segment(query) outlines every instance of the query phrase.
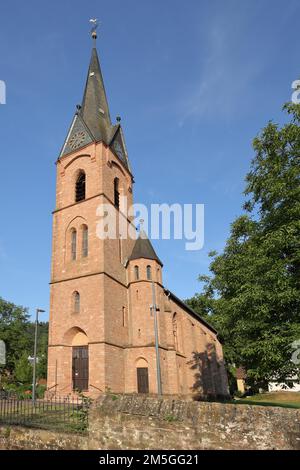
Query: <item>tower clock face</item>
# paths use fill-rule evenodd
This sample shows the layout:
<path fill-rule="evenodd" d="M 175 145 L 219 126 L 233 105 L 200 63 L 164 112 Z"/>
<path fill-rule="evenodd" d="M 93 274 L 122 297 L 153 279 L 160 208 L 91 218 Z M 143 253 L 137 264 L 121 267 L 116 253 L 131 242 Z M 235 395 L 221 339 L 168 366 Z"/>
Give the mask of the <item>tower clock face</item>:
<path fill-rule="evenodd" d="M 80 146 L 84 141 L 86 137 L 86 133 L 82 131 L 81 131 L 72 135 L 72 136 L 69 141 L 69 146 L 73 149 L 79 148 Z"/>

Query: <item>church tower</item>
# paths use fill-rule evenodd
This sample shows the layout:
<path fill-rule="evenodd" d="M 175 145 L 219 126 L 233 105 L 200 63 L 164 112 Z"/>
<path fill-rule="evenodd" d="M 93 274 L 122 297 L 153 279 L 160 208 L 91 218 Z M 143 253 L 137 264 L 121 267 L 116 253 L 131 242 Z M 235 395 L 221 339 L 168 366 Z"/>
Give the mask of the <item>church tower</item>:
<path fill-rule="evenodd" d="M 227 380 L 223 360 L 222 347 L 218 339 L 216 330 L 171 292 L 163 287 L 162 272 L 163 266 L 144 230 L 135 237 L 135 228 L 122 203 L 126 199 L 127 207 L 131 207 L 133 180 L 120 120 L 112 124 L 97 51 L 94 43 L 81 105 L 77 107 L 69 130 L 57 161 L 56 204 L 53 214 L 53 229 L 50 304 L 47 393 L 65 396 L 79 390 L 93 397 L 107 391 L 132 393 L 197 394 L 204 396 L 227 396 Z M 115 232 L 103 237 L 99 232 L 99 224 L 108 213 L 115 216 Z"/>
<path fill-rule="evenodd" d="M 62 394 L 77 390 L 104 390 L 108 387 L 118 391 L 124 391 L 124 347 L 128 342 L 128 327 L 126 319 L 128 312 L 128 297 L 126 261 L 131 254 L 134 240 L 120 238 L 118 223 L 115 238 L 102 239 L 97 236 L 98 208 L 106 203 L 118 216 L 120 212 L 120 196 L 126 196 L 129 207 L 132 202 L 132 187 L 133 181 L 120 122 L 112 124 L 96 47 L 93 46 L 82 103 L 77 109 L 57 162 L 56 205 L 53 215 L 53 233 L 52 254 L 48 375 L 48 387 Z M 130 222 L 124 214 L 122 223 L 129 226 Z M 111 367 L 106 368 L 108 356 Z"/>

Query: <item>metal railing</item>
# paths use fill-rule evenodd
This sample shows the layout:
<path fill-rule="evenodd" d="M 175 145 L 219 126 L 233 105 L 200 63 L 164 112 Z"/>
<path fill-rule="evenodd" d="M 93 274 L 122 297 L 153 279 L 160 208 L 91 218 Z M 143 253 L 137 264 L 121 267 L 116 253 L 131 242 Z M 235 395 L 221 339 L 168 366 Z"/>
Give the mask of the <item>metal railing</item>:
<path fill-rule="evenodd" d="M 26 399 L 22 400 L 17 398 L 6 397 L 8 398 L 0 398 L 0 424 L 13 425 L 18 425 L 46 429 L 53 429 L 68 432 L 77 432 L 82 433 L 86 431 L 88 426 L 88 417 L 90 400 L 84 397 L 76 397 L 56 398 L 37 400 L 34 405 L 31 399 Z"/>

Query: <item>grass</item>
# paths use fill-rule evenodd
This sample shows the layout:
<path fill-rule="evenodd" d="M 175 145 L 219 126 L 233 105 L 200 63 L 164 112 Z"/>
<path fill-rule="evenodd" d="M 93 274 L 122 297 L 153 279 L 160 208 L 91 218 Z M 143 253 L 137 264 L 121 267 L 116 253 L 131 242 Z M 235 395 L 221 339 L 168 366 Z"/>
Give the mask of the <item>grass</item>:
<path fill-rule="evenodd" d="M 242 404 L 256 405 L 265 406 L 274 406 L 288 408 L 300 408 L 300 392 L 291 392 L 285 391 L 283 392 L 272 392 L 259 394 L 240 399 L 236 399 L 233 403 Z"/>
<path fill-rule="evenodd" d="M 165 418 L 166 421 L 171 422 L 178 421 L 178 418 L 175 416 L 171 414 L 169 416 L 168 414 Z"/>

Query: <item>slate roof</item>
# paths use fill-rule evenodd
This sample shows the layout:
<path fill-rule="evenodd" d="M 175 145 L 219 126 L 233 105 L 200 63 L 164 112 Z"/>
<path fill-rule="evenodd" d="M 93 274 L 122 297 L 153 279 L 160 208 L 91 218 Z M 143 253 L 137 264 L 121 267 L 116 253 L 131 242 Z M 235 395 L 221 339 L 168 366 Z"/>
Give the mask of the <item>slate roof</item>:
<path fill-rule="evenodd" d="M 96 141 L 104 141 L 108 146 L 112 129 L 112 127 L 109 110 L 104 84 L 99 61 L 97 51 L 95 47 L 93 47 L 84 93 L 80 113 L 84 121 L 92 133 Z"/>
<path fill-rule="evenodd" d="M 205 320 L 195 311 L 184 302 L 175 295 L 174 293 L 167 289 L 165 289 L 165 293 L 170 296 L 171 299 L 185 310 L 190 313 L 193 317 L 199 320 L 209 329 L 216 334 L 218 334 L 217 330 Z"/>
<path fill-rule="evenodd" d="M 146 259 L 155 260 L 162 266 L 164 265 L 158 257 L 152 245 L 145 232 L 141 231 L 139 236 L 134 245 L 133 250 L 130 257 L 129 256 L 129 260 L 141 259 L 142 258 Z"/>
<path fill-rule="evenodd" d="M 131 172 L 125 143 L 122 129 L 120 124 L 112 124 L 100 65 L 96 47 L 93 46 L 89 67 L 81 106 L 78 107 L 61 151 L 59 158 L 74 151 L 74 147 L 72 147 L 72 140 L 79 138 L 79 143 L 76 150 L 85 146 L 91 142 L 103 142 L 110 147 L 115 154 L 127 169 Z"/>

